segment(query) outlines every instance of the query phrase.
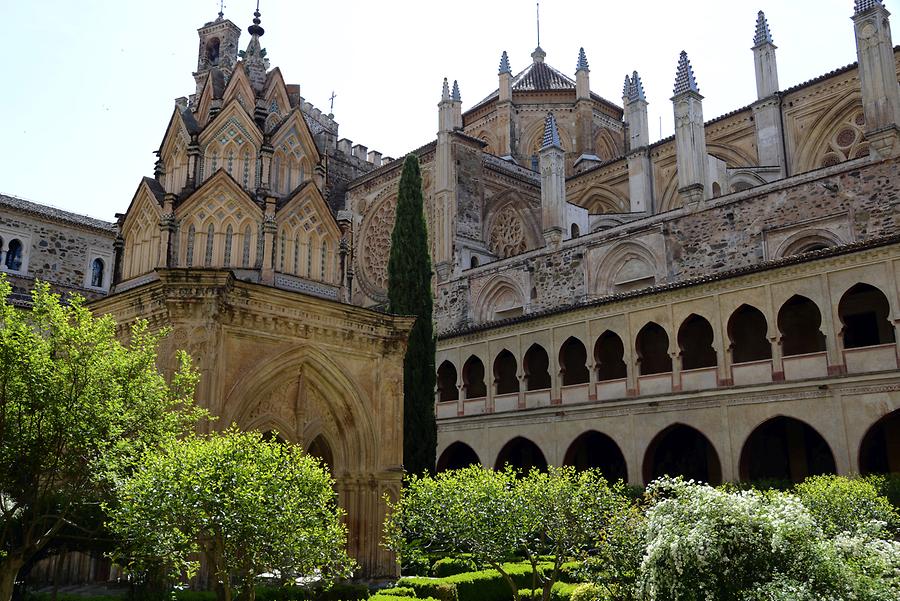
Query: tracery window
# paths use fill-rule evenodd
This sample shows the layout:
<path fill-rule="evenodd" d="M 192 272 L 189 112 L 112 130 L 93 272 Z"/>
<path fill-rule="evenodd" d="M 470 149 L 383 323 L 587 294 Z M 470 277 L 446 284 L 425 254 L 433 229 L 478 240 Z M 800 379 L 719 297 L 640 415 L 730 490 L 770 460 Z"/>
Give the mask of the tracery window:
<path fill-rule="evenodd" d="M 492 252 L 501 258 L 505 258 L 519 254 L 527 250 L 527 244 L 524 224 L 516 211 L 510 206 L 505 206 L 497 215 L 492 224 L 489 236 L 489 242 Z"/>
<path fill-rule="evenodd" d="M 828 148 L 821 162 L 821 167 L 830 167 L 851 159 L 868 156 L 869 146 L 864 136 L 865 122 L 865 117 L 861 109 L 837 129 L 828 142 Z"/>

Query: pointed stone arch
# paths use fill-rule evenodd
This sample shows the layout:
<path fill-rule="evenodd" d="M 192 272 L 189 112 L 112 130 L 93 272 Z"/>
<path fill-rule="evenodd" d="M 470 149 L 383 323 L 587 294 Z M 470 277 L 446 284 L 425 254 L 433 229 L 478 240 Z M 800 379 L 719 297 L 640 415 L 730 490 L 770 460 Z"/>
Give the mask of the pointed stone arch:
<path fill-rule="evenodd" d="M 632 241 L 618 243 L 604 256 L 596 270 L 592 287 L 594 294 L 602 295 L 638 289 L 654 285 L 661 279 L 663 275 L 659 258 L 645 245 Z"/>
<path fill-rule="evenodd" d="M 128 209 L 122 228 L 122 236 L 125 241 L 125 250 L 121 265 L 121 280 L 125 281 L 149 272 L 159 266 L 162 253 L 167 252 L 161 246 L 159 222 L 162 217 L 162 212 L 158 202 L 147 182 L 143 181 L 139 186 Z"/>
<path fill-rule="evenodd" d="M 496 276 L 479 291 L 473 303 L 474 311 L 476 318 L 480 323 L 517 315 L 522 313 L 526 304 L 526 296 L 520 285 L 510 277 L 504 276 Z"/>
<path fill-rule="evenodd" d="M 241 427 L 255 427 L 261 423 L 273 422 L 291 426 L 284 433 L 299 441 L 326 433 L 332 445 L 335 474 L 349 474 L 374 470 L 379 466 L 379 436 L 374 425 L 371 404 L 351 378 L 338 365 L 319 350 L 308 345 L 292 349 L 257 363 L 256 368 L 248 371 L 224 397 L 222 424 L 236 423 Z"/>
<path fill-rule="evenodd" d="M 493 254 L 501 259 L 516 255 L 538 247 L 542 238 L 539 222 L 526 200 L 514 191 L 509 191 L 493 197 L 486 205 L 483 223 L 483 238 Z"/>

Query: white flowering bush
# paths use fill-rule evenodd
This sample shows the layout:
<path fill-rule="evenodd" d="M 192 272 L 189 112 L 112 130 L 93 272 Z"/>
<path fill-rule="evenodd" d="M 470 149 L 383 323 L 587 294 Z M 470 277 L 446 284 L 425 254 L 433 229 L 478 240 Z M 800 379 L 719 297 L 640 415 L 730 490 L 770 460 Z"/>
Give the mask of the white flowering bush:
<path fill-rule="evenodd" d="M 731 492 L 679 479 L 660 479 L 647 488 L 651 503 L 646 515 L 645 549 L 638 576 L 638 596 L 649 601 L 773 601 L 837 600 L 894 601 L 900 598 L 900 543 L 880 536 L 886 532 L 881 526 L 860 524 L 853 530 L 834 535 L 828 522 L 824 528 L 816 514 L 804 505 L 800 495 L 774 491 L 750 491 Z"/>

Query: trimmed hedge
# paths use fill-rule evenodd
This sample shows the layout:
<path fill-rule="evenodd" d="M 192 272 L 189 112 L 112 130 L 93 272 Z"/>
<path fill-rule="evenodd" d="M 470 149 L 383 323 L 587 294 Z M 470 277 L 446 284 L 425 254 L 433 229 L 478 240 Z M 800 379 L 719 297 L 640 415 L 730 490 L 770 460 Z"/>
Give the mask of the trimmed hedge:
<path fill-rule="evenodd" d="M 369 598 L 375 601 L 439 601 L 435 599 L 430 597 L 423 599 L 413 596 L 400 596 L 386 595 L 382 593 L 379 593 Z"/>
<path fill-rule="evenodd" d="M 476 571 L 477 567 L 471 559 L 450 557 L 440 559 L 434 563 L 431 569 L 431 575 L 435 577 L 442 578 L 468 572 Z"/>
<path fill-rule="evenodd" d="M 439 579 L 422 577 L 404 577 L 397 581 L 397 587 L 409 587 L 415 590 L 416 597 L 423 599 L 431 597 L 439 601 L 458 601 L 457 590 L 454 585 L 446 583 L 443 579 Z"/>
<path fill-rule="evenodd" d="M 410 587 L 394 587 L 378 590 L 374 596 L 398 596 L 415 597 L 416 595 L 415 590 Z"/>
<path fill-rule="evenodd" d="M 576 590 L 583 586 L 581 583 L 571 583 L 556 582 L 551 589 L 550 597 L 550 601 L 571 601 L 572 597 Z M 542 599 L 543 589 L 519 589 L 520 600 L 530 599 L 538 600 Z"/>

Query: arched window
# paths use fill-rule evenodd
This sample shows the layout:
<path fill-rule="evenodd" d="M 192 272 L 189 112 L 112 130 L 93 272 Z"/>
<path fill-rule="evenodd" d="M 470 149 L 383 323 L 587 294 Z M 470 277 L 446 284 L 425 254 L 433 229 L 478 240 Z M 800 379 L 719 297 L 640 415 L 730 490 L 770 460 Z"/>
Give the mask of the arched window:
<path fill-rule="evenodd" d="M 580 235 L 580 229 L 578 225 L 574 223 L 572 225 L 571 223 L 570 233 L 570 237 L 573 239 L 578 238 Z"/>
<path fill-rule="evenodd" d="M 668 335 L 662 327 L 654 322 L 649 322 L 639 332 L 636 339 L 636 347 L 640 375 L 648 375 L 672 372 L 672 360 L 668 352 L 669 342 Z"/>
<path fill-rule="evenodd" d="M 475 268 L 479 266 L 479 261 L 478 257 L 473 255 L 470 259 L 470 269 Z"/>
<path fill-rule="evenodd" d="M 517 375 L 517 362 L 515 356 L 509 351 L 505 349 L 499 353 L 495 359 L 493 367 L 494 379 L 496 393 L 499 395 L 517 393 L 519 392 L 519 381 Z"/>
<path fill-rule="evenodd" d="M 213 255 L 214 231 L 214 226 L 210 222 L 207 228 L 206 243 L 204 263 L 204 267 L 212 267 Z"/>
<path fill-rule="evenodd" d="M 249 224 L 245 226 L 243 237 L 242 261 L 242 265 L 245 269 L 250 267 L 251 232 L 251 228 Z"/>
<path fill-rule="evenodd" d="M 578 338 L 570 337 L 563 344 L 560 350 L 559 358 L 562 380 L 562 385 L 566 386 L 589 383 L 589 372 L 586 365 L 587 359 L 587 352 L 583 344 Z"/>
<path fill-rule="evenodd" d="M 762 312 L 752 306 L 743 304 L 729 318 L 727 330 L 731 343 L 732 363 L 741 363 L 771 359 L 772 355 L 771 345 L 766 336 L 768 328 L 766 319 Z"/>
<path fill-rule="evenodd" d="M 820 331 L 821 315 L 817 305 L 811 300 L 803 296 L 795 295 L 787 301 L 781 308 L 778 315 L 778 326 L 782 336 L 782 346 L 784 356 L 789 356 L 821 352 L 826 350 L 826 343 L 824 334 Z"/>
<path fill-rule="evenodd" d="M 878 288 L 864 283 L 859 283 L 848 290 L 842 297 L 839 304 L 839 316 L 843 326 L 843 346 L 847 349 L 893 343 L 895 339 L 894 328 L 889 319 L 890 308 L 887 298 Z"/>
<path fill-rule="evenodd" d="M 286 235 L 283 229 L 281 235 L 279 236 L 280 240 L 279 266 L 278 271 L 285 272 L 286 252 Z"/>
<path fill-rule="evenodd" d="M 624 344 L 618 335 L 610 331 L 606 331 L 598 338 L 594 348 L 594 352 L 598 381 L 607 381 L 627 378 L 627 368 L 624 359 Z"/>
<path fill-rule="evenodd" d="M 194 258 L 194 246 L 196 230 L 194 225 L 192 223 L 188 230 L 187 236 L 186 253 L 186 263 L 185 263 L 187 267 L 192 267 Z"/>
<path fill-rule="evenodd" d="M 220 50 L 220 42 L 219 38 L 212 38 L 206 42 L 206 57 L 208 65 L 212 66 L 216 66 L 219 64 Z"/>
<path fill-rule="evenodd" d="M 312 278 L 313 270 L 312 272 L 313 254 L 314 253 L 313 246 L 313 242 L 311 238 L 307 243 L 307 247 L 306 268 L 305 277 Z"/>
<path fill-rule="evenodd" d="M 224 267 L 231 267 L 231 258 L 233 239 L 233 228 L 230 223 L 227 228 L 226 233 L 224 253 Z"/>
<path fill-rule="evenodd" d="M 19 271 L 21 268 L 23 260 L 23 246 L 20 240 L 16 239 L 12 239 L 9 244 L 5 263 L 7 268 L 12 271 Z"/>
<path fill-rule="evenodd" d="M 324 281 L 326 277 L 326 270 L 327 260 L 328 246 L 326 241 L 323 241 L 321 246 L 320 269 L 320 278 Z"/>
<path fill-rule="evenodd" d="M 477 357 L 473 355 L 466 362 L 463 367 L 463 381 L 465 389 L 465 399 L 472 399 L 485 397 L 487 393 L 484 379 L 485 375 L 485 370 L 482 361 Z"/>
<path fill-rule="evenodd" d="M 678 335 L 678 342 L 682 355 L 682 368 L 686 370 L 715 367 L 717 362 L 717 355 L 715 350 L 712 346 L 713 340 L 713 331 L 709 322 L 704 318 L 692 313 L 681 325 Z"/>
<path fill-rule="evenodd" d="M 103 287 L 104 281 L 104 270 L 105 266 L 103 260 L 96 257 L 92 263 L 91 282 L 91 286 L 99 288 Z"/>
<path fill-rule="evenodd" d="M 540 345 L 534 344 L 529 348 L 524 357 L 523 365 L 525 374 L 526 388 L 529 391 L 547 389 L 551 387 L 551 380 L 549 372 L 549 358 L 545 350 Z"/>
<path fill-rule="evenodd" d="M 454 401 L 459 399 L 459 392 L 457 386 L 457 372 L 455 366 L 449 361 L 445 361 L 438 367 L 437 374 L 438 398 L 440 402 L 447 401 Z"/>
<path fill-rule="evenodd" d="M 334 472 L 334 459 L 332 450 L 326 439 L 322 435 L 318 435 L 311 443 L 307 451 L 309 455 L 318 459 L 323 462 L 330 472 Z"/>

